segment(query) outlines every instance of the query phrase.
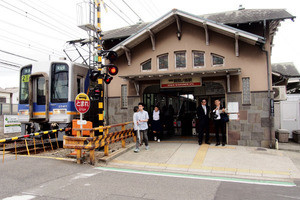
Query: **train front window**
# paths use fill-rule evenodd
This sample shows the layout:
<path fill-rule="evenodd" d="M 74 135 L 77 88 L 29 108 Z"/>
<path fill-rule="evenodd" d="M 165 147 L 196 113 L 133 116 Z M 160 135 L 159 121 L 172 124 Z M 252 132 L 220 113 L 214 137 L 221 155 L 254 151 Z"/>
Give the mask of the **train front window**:
<path fill-rule="evenodd" d="M 60 63 L 56 63 L 52 65 L 52 72 L 51 91 L 51 102 L 58 102 L 56 103 L 63 102 L 67 102 L 68 100 L 68 72 L 69 70 L 68 65 Z"/>
<path fill-rule="evenodd" d="M 45 95 L 46 97 L 45 92 L 45 78 L 43 77 L 39 77 L 37 80 L 37 105 L 45 105 Z"/>
<path fill-rule="evenodd" d="M 29 67 L 25 67 L 21 70 L 20 77 L 20 95 L 19 100 L 20 98 L 20 104 L 28 104 L 29 90 L 29 79 L 31 72 L 31 70 L 32 66 L 27 66 Z"/>

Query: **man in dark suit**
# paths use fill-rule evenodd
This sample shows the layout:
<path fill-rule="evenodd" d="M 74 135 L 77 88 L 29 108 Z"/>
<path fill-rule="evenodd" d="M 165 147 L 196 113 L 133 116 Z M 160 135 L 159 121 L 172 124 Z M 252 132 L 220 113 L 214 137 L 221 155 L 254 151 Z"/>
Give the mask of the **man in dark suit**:
<path fill-rule="evenodd" d="M 199 139 L 198 142 L 200 146 L 202 143 L 204 132 L 204 131 L 206 132 L 205 137 L 205 142 L 206 144 L 210 144 L 209 141 L 209 118 L 210 108 L 211 107 L 207 106 L 207 103 L 205 99 L 202 99 L 201 103 L 202 104 L 197 107 L 197 114 L 198 120 L 199 122 L 197 126 L 198 126 L 198 131 L 199 135 L 198 136 Z"/>

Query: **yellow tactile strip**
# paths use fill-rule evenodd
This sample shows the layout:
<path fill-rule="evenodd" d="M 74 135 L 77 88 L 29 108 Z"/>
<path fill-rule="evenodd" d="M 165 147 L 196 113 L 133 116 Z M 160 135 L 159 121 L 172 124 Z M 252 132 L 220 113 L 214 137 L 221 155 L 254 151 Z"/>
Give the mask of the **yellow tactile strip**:
<path fill-rule="evenodd" d="M 206 154 L 209 148 L 214 148 L 233 149 L 237 149 L 234 147 L 228 146 L 222 147 L 210 146 L 206 144 L 202 144 L 204 145 L 201 145 L 191 165 L 185 165 L 160 163 L 140 162 L 133 161 L 117 160 L 110 161 L 113 163 L 126 164 L 130 165 L 145 166 L 152 166 L 159 167 L 174 168 L 183 169 L 196 170 L 208 172 L 222 172 L 234 174 L 255 175 L 259 175 L 263 176 L 274 175 L 279 176 L 277 175 L 290 176 L 292 172 L 286 171 L 276 171 L 251 169 L 233 168 L 219 167 L 207 166 L 203 166 L 203 163 L 206 156 Z"/>

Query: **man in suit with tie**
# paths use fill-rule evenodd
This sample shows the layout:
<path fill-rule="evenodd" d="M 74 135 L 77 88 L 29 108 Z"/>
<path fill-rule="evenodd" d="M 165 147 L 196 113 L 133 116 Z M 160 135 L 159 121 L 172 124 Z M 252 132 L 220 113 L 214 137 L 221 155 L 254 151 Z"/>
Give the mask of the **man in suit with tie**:
<path fill-rule="evenodd" d="M 208 106 L 207 105 L 206 99 L 202 99 L 201 103 L 202 104 L 197 107 L 197 116 L 199 121 L 198 126 L 198 131 L 199 135 L 198 136 L 199 139 L 198 142 L 200 146 L 202 143 L 204 132 L 204 131 L 206 132 L 205 137 L 205 142 L 206 144 L 210 144 L 209 141 L 209 119 L 210 107 Z"/>

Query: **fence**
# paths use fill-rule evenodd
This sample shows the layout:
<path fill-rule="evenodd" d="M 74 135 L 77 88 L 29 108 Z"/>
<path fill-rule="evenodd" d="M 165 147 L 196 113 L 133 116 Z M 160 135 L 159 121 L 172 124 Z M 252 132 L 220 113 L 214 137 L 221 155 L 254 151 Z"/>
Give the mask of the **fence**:
<path fill-rule="evenodd" d="M 1 103 L 0 103 L 0 115 L 11 114 L 17 114 L 18 112 L 18 104 Z"/>
<path fill-rule="evenodd" d="M 77 153 L 77 162 L 78 164 L 82 163 L 82 149 L 84 149 L 89 150 L 90 156 L 90 162 L 93 166 L 95 162 L 95 155 L 94 153 L 96 148 L 104 147 L 104 155 L 108 157 L 109 151 L 109 144 L 111 144 L 120 141 L 122 142 L 122 147 L 125 148 L 126 143 L 125 139 L 131 137 L 133 137 L 136 142 L 136 138 L 133 131 L 133 128 L 126 129 L 126 125 L 131 125 L 134 123 L 130 122 L 125 122 L 127 123 L 123 123 L 114 125 L 107 126 L 100 128 L 99 127 L 91 129 L 73 129 L 77 131 L 77 137 L 68 136 L 64 136 L 63 143 L 64 143 L 63 147 L 65 148 L 72 149 L 76 149 Z M 90 137 L 81 137 L 81 131 L 90 131 Z M 122 130 L 109 133 L 110 128 L 121 127 L 121 129 Z M 104 134 L 104 135 L 95 136 L 95 131 L 103 130 Z"/>

